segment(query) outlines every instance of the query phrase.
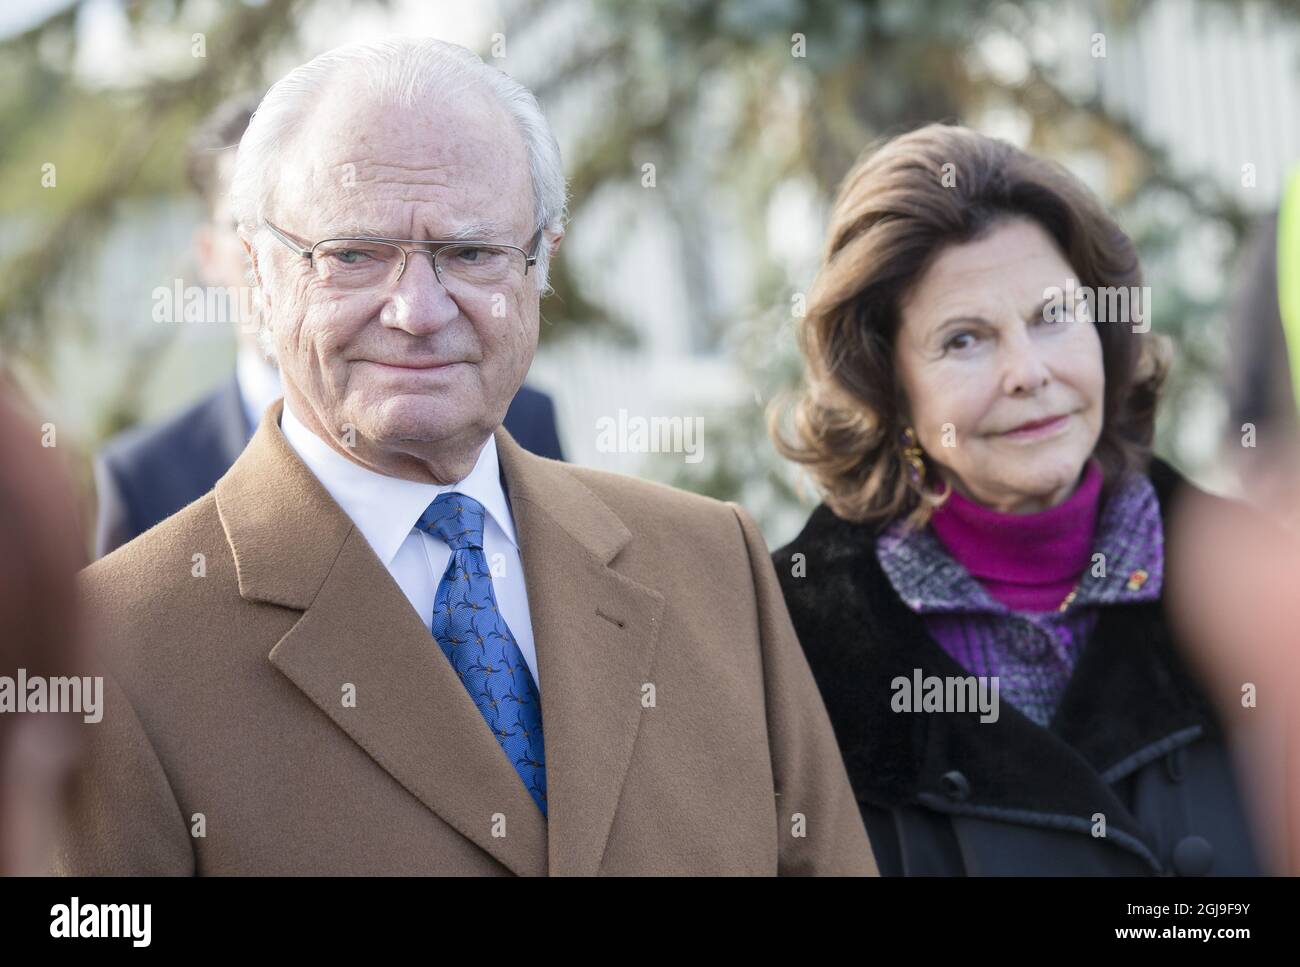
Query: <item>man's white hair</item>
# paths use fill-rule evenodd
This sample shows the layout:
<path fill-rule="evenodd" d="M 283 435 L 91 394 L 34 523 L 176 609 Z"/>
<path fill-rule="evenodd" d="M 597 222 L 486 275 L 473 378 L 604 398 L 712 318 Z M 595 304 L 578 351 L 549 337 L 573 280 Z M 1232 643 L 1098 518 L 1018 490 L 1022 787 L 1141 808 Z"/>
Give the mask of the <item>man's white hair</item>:
<path fill-rule="evenodd" d="M 426 98 L 444 99 L 475 88 L 484 89 L 495 97 L 518 127 L 528 158 L 534 203 L 534 230 L 543 229 L 548 234 L 561 232 L 566 216 L 567 190 L 557 143 L 533 93 L 502 71 L 483 62 L 475 53 L 459 45 L 425 37 L 396 37 L 374 42 L 353 44 L 335 48 L 292 70 L 270 88 L 258 106 L 239 144 L 230 190 L 231 210 L 241 233 L 250 239 L 259 256 L 259 266 L 269 266 L 270 261 L 260 258 L 263 245 L 273 242 L 262 221 L 272 207 L 282 155 L 317 107 L 327 86 L 341 79 L 361 81 L 362 88 L 381 103 L 410 108 Z M 544 236 L 533 271 L 539 291 L 546 290 L 550 253 Z M 270 356 L 275 352 L 268 325 L 262 324 L 261 344 Z"/>

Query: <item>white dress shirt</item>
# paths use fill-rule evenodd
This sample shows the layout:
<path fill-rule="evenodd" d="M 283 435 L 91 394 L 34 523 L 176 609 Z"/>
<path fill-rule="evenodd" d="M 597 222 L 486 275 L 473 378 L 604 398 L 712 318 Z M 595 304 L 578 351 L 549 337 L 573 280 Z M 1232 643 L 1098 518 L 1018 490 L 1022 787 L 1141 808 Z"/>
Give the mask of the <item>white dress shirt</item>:
<path fill-rule="evenodd" d="M 484 548 L 497 603 L 540 690 L 533 634 L 523 569 L 511 510 L 500 480 L 495 438 L 489 435 L 470 474 L 456 484 L 436 485 L 382 475 L 349 460 L 307 429 L 294 414 L 286 399 L 280 427 L 290 445 L 360 531 L 429 629 L 431 647 L 440 650 L 432 637 L 431 625 L 436 592 L 452 553 L 445 541 L 414 528 L 420 517 L 439 493 L 455 491 L 473 498 L 485 507 Z"/>

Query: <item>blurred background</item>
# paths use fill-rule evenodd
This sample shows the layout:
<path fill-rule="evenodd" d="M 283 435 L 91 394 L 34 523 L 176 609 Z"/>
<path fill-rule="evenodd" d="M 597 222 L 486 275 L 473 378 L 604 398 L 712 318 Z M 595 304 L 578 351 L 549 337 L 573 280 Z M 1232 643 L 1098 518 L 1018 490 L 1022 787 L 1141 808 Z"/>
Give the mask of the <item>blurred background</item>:
<path fill-rule="evenodd" d="M 1241 421 L 1294 423 L 1295 407 L 1285 353 L 1277 314 L 1276 214 L 1300 146 L 1300 9 L 1281 0 L 1048 0 L 1014 3 L 973 0 L 483 0 L 268 0 L 220 3 L 215 0 L 27 0 L 0 12 L 0 363 L 14 373 L 42 417 L 77 451 L 87 505 L 93 506 L 90 457 L 114 433 L 167 417 L 230 377 L 236 354 L 231 322 L 155 322 L 156 289 L 196 284 L 192 239 L 205 207 L 186 182 L 186 145 L 196 124 L 228 97 L 258 94 L 290 68 L 337 44 L 395 33 L 422 33 L 465 44 L 536 92 L 560 142 L 571 191 L 569 234 L 555 264 L 531 384 L 551 395 L 568 460 L 650 478 L 747 505 L 775 547 L 794 535 L 816 499 L 766 441 L 764 407 L 799 376 L 793 326 L 819 261 L 826 214 L 839 179 L 872 140 L 934 120 L 955 120 L 1063 162 L 1098 192 L 1140 247 L 1151 292 L 1154 330 L 1171 336 L 1177 352 L 1156 448 L 1201 484 L 1224 493 L 1243 490 Z M 601 446 L 598 421 L 620 415 L 700 420 L 702 459 L 675 453 L 612 452 Z"/>

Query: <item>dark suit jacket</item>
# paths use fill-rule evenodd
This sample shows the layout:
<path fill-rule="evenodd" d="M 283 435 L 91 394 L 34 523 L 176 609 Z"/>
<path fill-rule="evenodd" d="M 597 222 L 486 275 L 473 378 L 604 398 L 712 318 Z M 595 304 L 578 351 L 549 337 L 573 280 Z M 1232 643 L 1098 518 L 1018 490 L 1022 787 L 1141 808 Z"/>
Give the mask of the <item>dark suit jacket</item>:
<path fill-rule="evenodd" d="M 234 377 L 175 417 L 159 425 L 131 429 L 109 440 L 94 464 L 99 505 L 95 556 L 101 557 L 129 541 L 207 493 L 235 461 L 251 437 L 253 428 L 249 426 Z M 504 420 L 505 427 L 523 448 L 543 457 L 563 460 L 552 399 L 545 393 L 523 385 L 511 403 Z"/>
<path fill-rule="evenodd" d="M 1229 334 L 1224 383 L 1230 412 L 1225 432 L 1233 449 L 1240 449 L 1241 426 L 1249 421 L 1258 428 L 1262 440 L 1293 438 L 1299 428 L 1286 340 L 1281 315 L 1277 269 L 1278 249 L 1278 214 L 1273 213 L 1262 218 L 1252 230 L 1238 266 L 1227 316 Z"/>

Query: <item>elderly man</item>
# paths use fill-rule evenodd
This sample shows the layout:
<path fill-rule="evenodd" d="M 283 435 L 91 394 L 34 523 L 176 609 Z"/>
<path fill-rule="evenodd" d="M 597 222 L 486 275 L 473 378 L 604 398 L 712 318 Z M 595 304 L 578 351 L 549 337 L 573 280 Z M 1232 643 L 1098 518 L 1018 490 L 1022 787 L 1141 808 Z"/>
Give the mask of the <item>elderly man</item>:
<path fill-rule="evenodd" d="M 241 321 L 236 330 L 237 350 L 234 376 L 179 413 L 157 425 L 132 427 L 108 441 L 94 463 L 98 507 L 95 554 L 102 557 L 209 492 L 246 446 L 266 407 L 283 393 L 277 369 L 268 362 L 255 325 Z M 229 209 L 229 184 L 237 146 L 257 104 L 242 96 L 220 105 L 197 129 L 188 148 L 187 169 L 192 186 L 203 201 L 207 219 L 195 229 L 194 250 L 201 283 L 237 292 L 246 282 L 247 260 Z M 542 456 L 563 459 L 552 399 L 547 394 L 524 384 L 511 403 L 502 423 L 521 446 Z"/>
<path fill-rule="evenodd" d="M 561 237 L 566 194 L 556 144 L 532 94 L 464 49 L 431 40 L 406 39 L 334 50 L 293 71 L 268 92 L 240 144 L 231 200 L 261 291 L 263 317 L 282 372 L 285 400 L 268 408 L 249 447 L 210 494 L 84 572 L 84 589 L 102 632 L 107 674 L 102 724 L 87 727 L 92 748 L 54 868 L 69 873 L 278 874 L 319 873 L 715 874 L 874 873 L 875 865 L 826 713 L 793 631 L 760 533 L 742 508 L 632 479 L 568 466 L 524 452 L 500 423 L 536 352 L 540 292 Z"/>

